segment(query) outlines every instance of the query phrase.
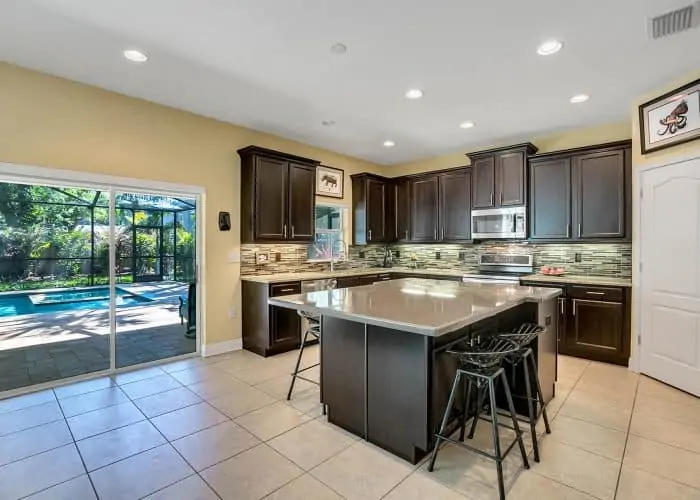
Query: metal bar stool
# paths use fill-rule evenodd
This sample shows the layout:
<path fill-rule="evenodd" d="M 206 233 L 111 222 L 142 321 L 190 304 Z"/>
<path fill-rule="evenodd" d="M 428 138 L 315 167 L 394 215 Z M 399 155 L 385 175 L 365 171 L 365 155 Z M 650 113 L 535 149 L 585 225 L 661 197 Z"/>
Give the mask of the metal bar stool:
<path fill-rule="evenodd" d="M 546 434 L 551 434 L 551 430 L 538 374 L 538 370 L 533 351 L 529 346 L 546 328 L 536 324 L 525 323 L 517 329 L 510 332 L 499 333 L 498 337 L 512 342 L 519 346 L 518 350 L 505 357 L 506 362 L 512 366 L 514 374 L 518 365 L 522 364 L 524 372 L 526 393 L 525 398 L 528 402 L 528 420 L 531 432 L 535 463 L 540 461 L 536 429 L 537 422 L 541 415 L 544 421 Z M 536 393 L 533 397 L 531 386 L 530 368 L 532 368 L 534 375 Z M 517 397 L 523 396 L 513 395 Z"/>
<path fill-rule="evenodd" d="M 320 316 L 302 311 L 298 311 L 299 316 L 309 325 L 303 329 L 303 334 L 300 348 L 288 393 L 287 400 L 291 400 L 296 380 L 300 379 L 319 386 L 319 382 L 305 377 L 301 374 L 306 371 L 314 368 L 320 366 L 320 362 L 300 369 L 301 362 L 303 357 L 303 353 L 308 341 L 309 335 L 320 342 L 321 336 Z M 322 404 L 322 410 L 324 416 L 326 413 L 326 407 Z"/>
<path fill-rule="evenodd" d="M 439 430 L 436 434 L 436 441 L 427 470 L 433 471 L 441 441 L 446 441 L 477 453 L 496 462 L 498 480 L 499 496 L 501 500 L 505 500 L 505 490 L 502 462 L 517 442 L 520 450 L 524 467 L 530 468 L 520 428 L 518 424 L 508 383 L 502 364 L 505 357 L 518 351 L 520 346 L 507 339 L 492 336 L 483 340 L 477 339 L 459 344 L 448 350 L 448 354 L 455 357 L 459 363 L 445 412 Z M 464 443 L 464 437 L 469 400 L 473 385 L 477 388 L 477 407 L 472 426 L 478 419 L 487 398 L 491 418 L 494 455 Z M 497 417 L 496 394 L 497 384 L 499 380 L 503 386 L 516 437 L 502 454 L 498 427 L 510 427 L 500 423 Z M 461 390 L 465 390 L 465 404 L 460 423 L 461 428 L 459 441 L 452 439 L 445 433 L 456 394 Z M 466 389 L 460 386 L 466 382 Z"/>

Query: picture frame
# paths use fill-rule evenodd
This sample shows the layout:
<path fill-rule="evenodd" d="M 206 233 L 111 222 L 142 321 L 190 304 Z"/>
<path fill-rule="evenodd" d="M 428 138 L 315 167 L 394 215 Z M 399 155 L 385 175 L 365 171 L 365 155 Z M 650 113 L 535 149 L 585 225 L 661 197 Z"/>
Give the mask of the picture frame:
<path fill-rule="evenodd" d="M 700 138 L 700 78 L 664 94 L 639 106 L 640 140 L 642 154 L 647 154 L 692 141 Z"/>
<path fill-rule="evenodd" d="M 316 169 L 316 195 L 326 197 L 337 198 L 342 199 L 344 196 L 344 170 L 323 165 L 319 165 Z"/>

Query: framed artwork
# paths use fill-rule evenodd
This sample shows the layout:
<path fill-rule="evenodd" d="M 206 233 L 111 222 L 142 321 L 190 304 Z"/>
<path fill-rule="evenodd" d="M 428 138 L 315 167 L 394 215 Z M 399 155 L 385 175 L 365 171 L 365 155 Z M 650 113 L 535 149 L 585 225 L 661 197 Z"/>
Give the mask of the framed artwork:
<path fill-rule="evenodd" d="M 321 165 L 316 168 L 316 194 L 320 196 L 339 198 L 343 198 L 344 188 L 344 172 L 343 170 Z"/>
<path fill-rule="evenodd" d="M 645 154 L 700 138 L 700 79 L 699 79 L 645 103 L 639 106 L 641 153 Z"/>

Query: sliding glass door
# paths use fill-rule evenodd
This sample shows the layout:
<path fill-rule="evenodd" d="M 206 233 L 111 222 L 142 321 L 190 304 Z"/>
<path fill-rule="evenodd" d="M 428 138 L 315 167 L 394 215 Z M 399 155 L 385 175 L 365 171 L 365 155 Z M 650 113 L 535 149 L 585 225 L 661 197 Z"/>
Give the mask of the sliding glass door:
<path fill-rule="evenodd" d="M 21 182 L 3 182 L 0 178 L 0 393 L 98 372 L 106 372 L 198 351 L 196 280 L 197 258 L 197 198 L 168 193 L 119 191 L 107 186 L 87 186 Z"/>
<path fill-rule="evenodd" d="M 115 276 L 116 334 L 116 369 L 196 352 L 197 348 L 196 323 L 196 199 L 182 196 L 167 196 L 146 192 L 115 192 L 115 235 L 122 235 L 117 251 L 118 261 Z"/>

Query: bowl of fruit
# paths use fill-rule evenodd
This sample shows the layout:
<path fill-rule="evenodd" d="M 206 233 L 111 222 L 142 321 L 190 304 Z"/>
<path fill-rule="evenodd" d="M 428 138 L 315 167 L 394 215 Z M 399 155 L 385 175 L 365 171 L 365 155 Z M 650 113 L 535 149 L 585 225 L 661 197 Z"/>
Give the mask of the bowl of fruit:
<path fill-rule="evenodd" d="M 564 269 L 559 267 L 555 267 L 543 266 L 540 268 L 540 272 L 545 275 L 552 276 L 562 276 L 564 273 Z"/>

